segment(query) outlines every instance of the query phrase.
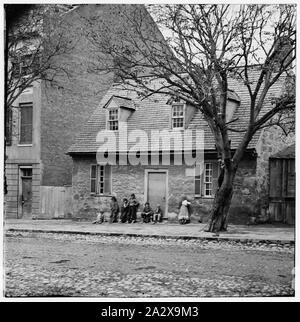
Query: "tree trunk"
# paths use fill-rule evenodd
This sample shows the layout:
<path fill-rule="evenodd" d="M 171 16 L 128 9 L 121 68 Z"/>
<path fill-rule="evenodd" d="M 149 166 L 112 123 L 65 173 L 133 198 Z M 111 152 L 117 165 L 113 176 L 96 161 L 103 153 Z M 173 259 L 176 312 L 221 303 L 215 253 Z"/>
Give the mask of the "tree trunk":
<path fill-rule="evenodd" d="M 213 206 L 211 212 L 211 217 L 207 231 L 212 232 L 227 231 L 227 225 L 228 213 L 232 198 L 233 192 L 233 182 L 235 175 L 235 171 L 226 169 L 224 174 L 224 178 L 221 185 L 217 191 L 214 199 Z"/>

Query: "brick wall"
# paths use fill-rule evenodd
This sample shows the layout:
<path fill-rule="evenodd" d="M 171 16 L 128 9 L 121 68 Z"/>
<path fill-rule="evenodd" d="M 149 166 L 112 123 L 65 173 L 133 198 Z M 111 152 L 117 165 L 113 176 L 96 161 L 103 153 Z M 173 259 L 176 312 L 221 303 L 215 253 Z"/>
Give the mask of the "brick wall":
<path fill-rule="evenodd" d="M 87 40 L 82 33 L 84 24 L 81 15 L 89 14 L 90 10 L 97 10 L 98 6 L 90 5 L 75 10 L 65 16 L 69 25 L 68 37 L 72 40 L 76 41 L 76 45 L 70 54 L 65 57 L 58 57 L 57 65 L 62 66 L 67 70 L 68 75 L 64 74 L 56 78 L 55 85 L 43 84 L 42 89 L 41 135 L 41 156 L 43 168 L 42 185 L 49 186 L 59 186 L 71 184 L 72 160 L 66 153 L 72 143 L 93 111 L 98 105 L 101 99 L 113 81 L 113 75 L 99 75 L 94 74 L 89 71 L 89 65 L 91 57 L 91 47 Z M 88 13 L 84 11 L 88 9 Z"/>

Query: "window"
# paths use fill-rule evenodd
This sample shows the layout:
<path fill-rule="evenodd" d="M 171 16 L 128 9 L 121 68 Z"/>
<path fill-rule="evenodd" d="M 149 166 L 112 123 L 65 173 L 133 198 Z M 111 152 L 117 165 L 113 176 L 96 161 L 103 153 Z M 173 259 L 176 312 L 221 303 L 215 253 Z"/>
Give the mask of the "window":
<path fill-rule="evenodd" d="M 21 176 L 24 177 L 31 178 L 32 176 L 32 168 L 21 168 Z"/>
<path fill-rule="evenodd" d="M 98 194 L 111 194 L 111 168 L 109 165 L 103 166 L 105 165 L 91 165 L 91 193 Z"/>
<path fill-rule="evenodd" d="M 172 128 L 184 128 L 184 105 L 182 104 L 178 105 L 173 105 L 172 112 Z"/>
<path fill-rule="evenodd" d="M 212 196 L 212 182 L 213 174 L 212 163 L 205 163 L 204 172 L 204 196 Z"/>
<path fill-rule="evenodd" d="M 109 113 L 108 118 L 108 129 L 110 130 L 117 131 L 118 129 L 118 110 L 116 109 L 112 110 L 109 110 L 108 113 Z"/>
<path fill-rule="evenodd" d="M 33 107 L 32 103 L 22 103 L 18 106 L 20 106 L 20 132 L 19 143 L 22 144 L 31 144 L 32 142 L 32 135 L 33 111 Z"/>
<path fill-rule="evenodd" d="M 203 173 L 200 173 L 200 169 L 195 169 L 195 176 L 194 180 L 195 184 L 195 196 L 213 197 L 215 192 L 217 188 L 218 172 L 218 163 L 216 162 L 205 162 L 204 164 L 204 168 Z"/>
<path fill-rule="evenodd" d="M 5 132 L 5 139 L 6 145 L 11 145 L 12 143 L 12 110 L 11 108 L 8 108 L 6 112 L 7 113 L 6 115 Z"/>

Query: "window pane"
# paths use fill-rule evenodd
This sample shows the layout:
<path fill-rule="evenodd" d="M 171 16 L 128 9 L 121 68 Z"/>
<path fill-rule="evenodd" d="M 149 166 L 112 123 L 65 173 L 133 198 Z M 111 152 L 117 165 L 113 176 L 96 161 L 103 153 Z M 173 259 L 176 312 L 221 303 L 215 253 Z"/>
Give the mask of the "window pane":
<path fill-rule="evenodd" d="M 204 192 L 205 196 L 212 196 L 212 178 L 213 180 L 212 173 L 212 163 L 205 163 L 205 168 L 204 185 Z"/>
<path fill-rule="evenodd" d="M 183 118 L 173 118 L 173 127 L 176 128 L 183 127 Z"/>
<path fill-rule="evenodd" d="M 112 120 L 117 120 L 118 118 L 118 111 L 116 110 L 110 110 L 109 113 L 109 120 L 114 121 Z"/>
<path fill-rule="evenodd" d="M 183 116 L 183 105 L 177 105 L 173 106 L 173 115 L 174 117 Z"/>
<path fill-rule="evenodd" d="M 22 176 L 29 177 L 33 176 L 32 175 L 32 169 L 30 168 L 23 168 L 22 171 Z"/>
<path fill-rule="evenodd" d="M 32 104 L 20 104 L 21 113 L 20 128 L 20 143 L 32 143 L 32 127 L 33 109 Z"/>
<path fill-rule="evenodd" d="M 175 128 L 182 128 L 184 125 L 184 106 L 182 105 L 174 105 L 172 109 L 172 127 Z"/>
<path fill-rule="evenodd" d="M 118 130 L 118 121 L 109 121 L 109 129 L 112 130 Z"/>

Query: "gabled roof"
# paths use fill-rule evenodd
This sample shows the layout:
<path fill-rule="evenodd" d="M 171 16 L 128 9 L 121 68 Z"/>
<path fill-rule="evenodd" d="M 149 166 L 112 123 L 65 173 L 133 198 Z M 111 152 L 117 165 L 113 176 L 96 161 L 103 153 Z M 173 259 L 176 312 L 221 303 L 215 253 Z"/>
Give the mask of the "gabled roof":
<path fill-rule="evenodd" d="M 143 99 L 135 91 L 118 84 L 114 84 L 109 89 L 94 112 L 73 144 L 68 151 L 69 154 L 78 153 L 96 153 L 99 147 L 99 143 L 95 142 L 98 132 L 106 128 L 106 116 L 104 107 L 111 98 L 116 99 L 120 98 L 119 105 L 124 104 L 126 98 L 127 104 L 130 99 L 134 104 L 135 110 L 127 120 L 128 133 L 134 130 L 143 130 L 150 136 L 152 130 L 162 130 L 166 129 L 171 131 L 170 124 L 172 105 L 168 104 L 169 97 L 162 94 L 155 94 Z M 232 118 L 238 121 L 231 123 L 231 127 L 240 130 L 246 130 L 249 117 L 249 95 L 246 85 L 234 78 L 228 80 L 230 89 L 235 89 L 231 93 L 235 100 L 240 100 L 239 105 L 236 109 Z M 189 123 L 188 129 L 204 129 L 204 137 L 205 150 L 215 151 L 215 145 L 214 138 L 208 125 L 199 110 L 197 110 Z M 272 86 L 265 100 L 265 104 L 261 112 L 262 114 L 271 108 L 271 102 L 274 97 L 279 96 L 282 90 L 284 80 L 282 77 Z M 237 148 L 243 133 L 231 131 L 230 136 L 232 149 Z M 254 136 L 248 146 L 249 149 L 255 149 L 260 136 L 260 130 Z M 250 80 L 257 80 L 260 72 L 257 68 L 252 68 L 250 76 Z M 143 147 L 148 151 L 148 146 Z M 132 147 L 128 144 L 128 150 Z M 132 146 L 136 144 L 132 142 Z"/>
<path fill-rule="evenodd" d="M 115 103 L 117 107 L 122 108 L 126 108 L 130 109 L 135 110 L 135 106 L 133 101 L 132 100 L 132 99 L 125 97 L 118 96 L 116 95 L 112 95 L 110 99 L 108 101 L 103 107 L 104 108 L 108 107 L 111 102 L 113 101 Z"/>
<path fill-rule="evenodd" d="M 291 145 L 282 150 L 275 154 L 271 156 L 270 155 L 270 159 L 295 159 L 295 143 Z"/>

